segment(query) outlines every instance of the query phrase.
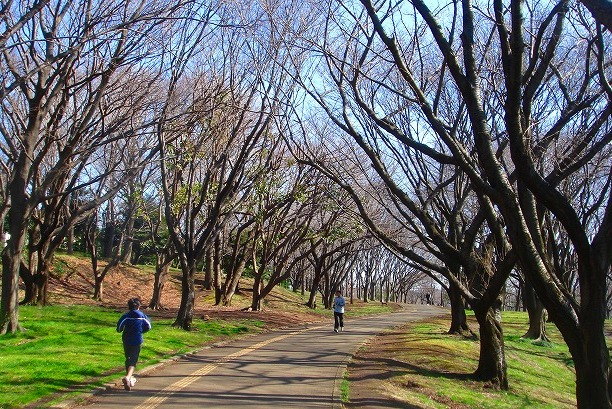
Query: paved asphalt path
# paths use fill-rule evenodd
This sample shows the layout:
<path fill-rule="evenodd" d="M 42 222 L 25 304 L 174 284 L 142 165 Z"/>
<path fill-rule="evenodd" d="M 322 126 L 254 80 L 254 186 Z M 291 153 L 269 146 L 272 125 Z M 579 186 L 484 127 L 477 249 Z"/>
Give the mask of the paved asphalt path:
<path fill-rule="evenodd" d="M 340 333 L 333 333 L 333 323 L 328 325 L 314 324 L 302 327 L 279 330 L 247 337 L 224 345 L 207 348 L 140 376 L 136 385 L 130 392 L 117 387 L 94 396 L 88 406 L 79 406 L 95 409 L 120 408 L 152 409 L 205 408 L 232 408 L 267 409 L 273 407 L 286 409 L 341 408 L 339 386 L 349 359 L 364 341 L 388 328 L 410 321 L 443 314 L 444 310 L 438 307 L 419 305 L 406 305 L 404 311 L 361 319 L 350 319 L 350 309 L 345 318 L 345 330 Z"/>

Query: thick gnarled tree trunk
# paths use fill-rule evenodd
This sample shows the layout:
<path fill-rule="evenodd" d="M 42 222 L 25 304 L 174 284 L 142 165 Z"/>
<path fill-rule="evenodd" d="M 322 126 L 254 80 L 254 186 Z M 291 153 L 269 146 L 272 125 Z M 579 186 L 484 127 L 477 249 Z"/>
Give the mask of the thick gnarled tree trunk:
<path fill-rule="evenodd" d="M 536 341 L 543 341 L 548 342 L 549 340 L 546 331 L 546 321 L 547 315 L 544 306 L 537 296 L 532 286 L 527 282 L 524 287 L 523 292 L 523 302 L 527 310 L 529 317 L 529 328 L 523 338 L 530 339 Z"/>
<path fill-rule="evenodd" d="M 162 251 L 156 255 L 156 261 L 155 274 L 153 288 L 153 294 L 148 306 L 149 309 L 156 310 L 165 310 L 166 308 L 162 302 L 162 296 L 170 266 L 170 257 Z"/>
<path fill-rule="evenodd" d="M 447 292 L 449 296 L 451 309 L 451 324 L 448 333 L 451 334 L 458 334 L 471 333 L 472 332 L 467 322 L 467 317 L 465 311 L 465 303 L 462 294 L 458 288 L 451 282 Z"/>
<path fill-rule="evenodd" d="M 177 317 L 172 326 L 181 328 L 185 330 L 192 330 L 193 316 L 195 305 L 195 276 L 197 269 L 195 264 L 191 264 L 187 269 L 183 268 L 183 272 L 181 284 L 181 302 Z"/>
<path fill-rule="evenodd" d="M 475 310 L 475 315 L 480 327 L 480 354 L 478 367 L 474 374 L 477 379 L 485 382 L 489 382 L 495 386 L 507 391 L 508 387 L 507 367 L 504 347 L 503 332 L 499 318 L 499 311 L 490 308 L 483 311 Z"/>

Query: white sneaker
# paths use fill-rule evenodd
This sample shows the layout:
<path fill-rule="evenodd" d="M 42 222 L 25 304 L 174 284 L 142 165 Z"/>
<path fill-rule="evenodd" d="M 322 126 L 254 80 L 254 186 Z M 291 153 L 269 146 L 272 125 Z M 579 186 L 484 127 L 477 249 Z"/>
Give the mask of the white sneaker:
<path fill-rule="evenodd" d="M 135 386 L 136 382 L 136 378 L 132 376 L 129 381 L 130 387 L 131 387 Z"/>
<path fill-rule="evenodd" d="M 343 327 L 340 327 L 340 331 L 342 332 L 343 331 Z"/>
<path fill-rule="evenodd" d="M 336 327 L 334 330 L 335 333 L 338 333 L 338 329 Z"/>
<path fill-rule="evenodd" d="M 123 377 L 122 379 L 122 383 L 124 387 L 125 390 L 130 391 L 131 389 L 131 382 L 127 377 Z"/>

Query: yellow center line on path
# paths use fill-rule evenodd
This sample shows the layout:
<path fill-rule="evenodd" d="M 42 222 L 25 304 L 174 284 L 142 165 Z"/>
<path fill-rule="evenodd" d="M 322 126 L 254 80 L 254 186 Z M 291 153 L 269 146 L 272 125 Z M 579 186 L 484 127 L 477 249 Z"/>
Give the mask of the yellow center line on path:
<path fill-rule="evenodd" d="M 320 326 L 296 331 L 288 334 L 272 338 L 258 343 L 218 359 L 213 363 L 205 365 L 189 375 L 157 392 L 156 394 L 145 400 L 142 404 L 138 405 L 135 409 L 153 409 L 162 404 L 167 399 L 174 394 L 187 387 L 197 380 L 209 373 L 219 366 L 270 344 L 307 331 L 322 328 L 325 326 Z"/>

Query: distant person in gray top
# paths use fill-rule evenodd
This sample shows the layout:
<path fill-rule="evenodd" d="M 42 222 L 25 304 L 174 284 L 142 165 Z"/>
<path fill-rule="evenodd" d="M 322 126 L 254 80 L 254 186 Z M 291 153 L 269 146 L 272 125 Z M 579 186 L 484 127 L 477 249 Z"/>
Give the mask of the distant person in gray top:
<path fill-rule="evenodd" d="M 333 305 L 334 311 L 334 332 L 343 331 L 343 318 L 345 307 L 346 302 L 340 290 L 338 290 L 334 299 Z"/>
<path fill-rule="evenodd" d="M 125 390 L 131 390 L 137 380 L 133 376 L 136 364 L 137 364 L 143 341 L 143 334 L 151 329 L 151 321 L 140 309 L 141 301 L 137 298 L 131 298 L 128 302 L 129 311 L 121 316 L 117 324 L 117 332 L 122 332 L 122 338 L 125 357 L 125 363 L 126 375 L 122 380 Z"/>

